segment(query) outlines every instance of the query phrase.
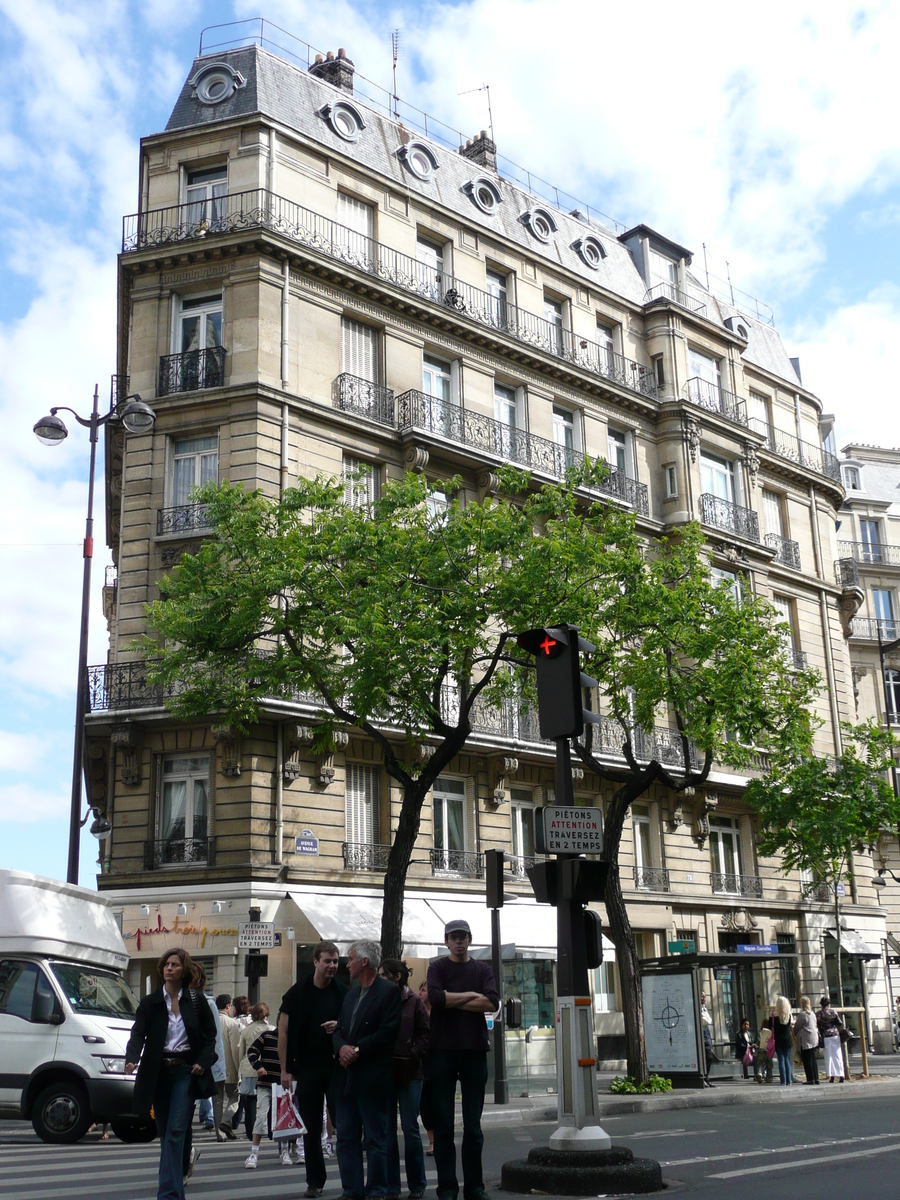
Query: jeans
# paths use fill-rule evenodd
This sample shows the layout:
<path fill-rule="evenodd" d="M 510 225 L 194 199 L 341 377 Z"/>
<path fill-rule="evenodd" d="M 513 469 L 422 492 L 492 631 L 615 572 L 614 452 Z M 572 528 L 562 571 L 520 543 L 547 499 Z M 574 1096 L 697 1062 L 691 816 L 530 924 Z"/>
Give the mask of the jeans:
<path fill-rule="evenodd" d="M 388 1127 L 387 1191 L 389 1195 L 399 1195 L 401 1188 L 399 1148 L 397 1133 L 397 1110 L 399 1105 L 400 1120 L 404 1138 L 404 1153 L 407 1184 L 410 1191 L 425 1191 L 426 1185 L 424 1154 L 418 1120 L 422 1080 L 412 1080 L 405 1086 L 398 1089 L 395 1085 L 391 1092 Z"/>
<path fill-rule="evenodd" d="M 481 1121 L 487 1076 L 487 1053 L 475 1050 L 461 1051 L 434 1050 L 429 1058 L 434 1120 L 434 1156 L 438 1179 L 437 1190 L 439 1198 L 450 1200 L 458 1195 L 459 1185 L 457 1174 L 454 1132 L 456 1082 L 461 1083 L 463 1134 L 461 1156 L 465 1199 L 469 1200 L 476 1189 L 483 1189 L 482 1159 L 483 1135 Z"/>
<path fill-rule="evenodd" d="M 816 1048 L 801 1049 L 801 1055 L 806 1075 L 806 1079 L 808 1083 L 817 1083 L 819 1078 L 818 1074 L 817 1053 Z"/>
<path fill-rule="evenodd" d="M 327 1177 L 321 1141 L 323 1110 L 323 1102 L 327 1103 L 332 1122 L 336 1126 L 333 1101 L 330 1094 L 333 1072 L 331 1065 L 322 1068 L 306 1071 L 295 1077 L 297 1107 L 308 1133 L 304 1136 L 305 1163 L 307 1184 L 312 1187 L 320 1188 L 325 1186 Z"/>
<path fill-rule="evenodd" d="M 198 1120 L 200 1124 L 214 1124 L 214 1118 L 213 1101 L 209 1098 L 202 1098 L 199 1103 Z"/>
<path fill-rule="evenodd" d="M 388 1096 L 385 1088 L 378 1095 L 342 1094 L 336 1105 L 337 1154 L 340 1176 L 344 1195 L 359 1200 L 364 1196 L 382 1200 L 387 1190 Z M 366 1152 L 366 1173 L 363 1168 L 363 1138 Z"/>
<path fill-rule="evenodd" d="M 192 1074 L 190 1064 L 184 1063 L 171 1068 L 161 1067 L 153 1100 L 155 1120 L 160 1140 L 159 1180 L 157 1200 L 185 1200 L 182 1159 L 185 1137 L 193 1113 L 194 1101 L 191 1095 Z"/>
<path fill-rule="evenodd" d="M 778 1062 L 780 1081 L 782 1085 L 788 1085 L 792 1083 L 792 1074 L 791 1061 L 792 1047 L 782 1049 L 776 1046 L 776 1054 Z"/>

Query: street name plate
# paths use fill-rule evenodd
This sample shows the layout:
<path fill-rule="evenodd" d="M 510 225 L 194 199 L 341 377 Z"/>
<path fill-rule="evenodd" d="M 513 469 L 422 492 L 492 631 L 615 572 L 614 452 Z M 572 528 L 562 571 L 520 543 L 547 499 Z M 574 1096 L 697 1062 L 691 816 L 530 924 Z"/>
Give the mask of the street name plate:
<path fill-rule="evenodd" d="M 536 823 L 536 839 L 538 852 L 548 854 L 600 854 L 603 850 L 602 815 L 600 808 L 547 806 L 539 810 L 540 818 Z"/>
<path fill-rule="evenodd" d="M 266 950 L 274 948 L 275 944 L 274 927 L 274 922 L 248 922 L 239 924 L 239 940 L 238 945 L 239 949 L 251 949 Z"/>
<path fill-rule="evenodd" d="M 670 954 L 694 954 L 696 951 L 696 942 L 692 939 L 680 939 L 668 942 L 668 949 Z"/>
<path fill-rule="evenodd" d="M 768 944 L 740 944 L 736 946 L 736 952 L 740 954 L 779 954 L 779 947 L 777 943 L 770 943 Z"/>

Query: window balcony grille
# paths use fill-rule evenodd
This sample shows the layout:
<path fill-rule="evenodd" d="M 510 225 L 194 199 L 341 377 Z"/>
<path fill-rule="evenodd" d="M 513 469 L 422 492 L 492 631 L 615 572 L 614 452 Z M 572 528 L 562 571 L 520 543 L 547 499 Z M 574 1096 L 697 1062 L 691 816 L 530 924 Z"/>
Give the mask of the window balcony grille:
<path fill-rule="evenodd" d="M 663 868 L 634 866 L 633 870 L 635 887 L 639 889 L 658 892 L 669 892 L 669 873 L 667 869 Z"/>
<path fill-rule="evenodd" d="M 785 648 L 785 656 L 789 670 L 805 670 L 808 665 L 808 657 L 807 653 L 793 646 L 789 646 Z"/>
<path fill-rule="evenodd" d="M 342 854 L 345 869 L 349 871 L 368 871 L 383 872 L 387 869 L 390 846 L 370 843 L 350 843 L 344 842 L 342 846 Z"/>
<path fill-rule="evenodd" d="M 802 882 L 801 887 L 801 894 L 803 899 L 810 902 L 819 903 L 833 903 L 833 894 L 831 886 L 826 882 L 815 880 L 807 880 Z"/>
<path fill-rule="evenodd" d="M 736 895 L 746 897 L 761 898 L 763 894 L 762 879 L 757 876 L 715 872 L 711 872 L 711 879 L 712 893 L 717 894 Z"/>
<path fill-rule="evenodd" d="M 838 550 L 842 558 L 848 558 L 856 563 L 900 566 L 900 547 L 891 545 L 842 541 L 838 541 Z"/>
<path fill-rule="evenodd" d="M 183 866 L 192 865 L 215 866 L 215 838 L 211 837 L 152 840 L 144 842 L 144 869 L 150 871 L 173 865 Z"/>
<path fill-rule="evenodd" d="M 855 617 L 851 625 L 851 637 L 863 640 L 879 641 L 879 633 L 881 642 L 892 641 L 900 637 L 900 621 L 883 619 Z"/>
<path fill-rule="evenodd" d="M 160 357 L 157 390 L 157 396 L 162 396 L 224 386 L 225 348 L 220 346 L 167 355 Z"/>
<path fill-rule="evenodd" d="M 774 561 L 797 571 L 801 569 L 799 546 L 798 542 L 773 533 L 765 534 L 765 544 L 776 552 Z"/>
<path fill-rule="evenodd" d="M 111 375 L 110 398 L 110 410 L 115 409 L 118 404 L 129 394 L 129 375 Z"/>
<path fill-rule="evenodd" d="M 165 689 L 148 683 L 148 664 L 144 660 L 114 664 L 106 664 L 87 667 L 87 712 L 93 712 L 162 707 L 166 697 L 177 693 L 177 685 Z"/>
<path fill-rule="evenodd" d="M 207 506 L 200 504 L 191 504 L 157 510 L 157 518 L 156 529 L 157 536 L 187 534 L 211 531 L 212 527 L 210 520 Z"/>
<path fill-rule="evenodd" d="M 791 461 L 809 470 L 841 483 L 840 463 L 837 457 L 816 444 L 806 442 L 788 433 L 775 429 L 764 420 L 752 417 L 746 423 L 749 428 L 765 438 L 765 449 L 784 459 Z"/>
<path fill-rule="evenodd" d="M 643 302 L 645 306 L 660 301 L 668 301 L 699 315 L 705 315 L 706 305 L 701 301 L 690 296 L 674 284 L 664 281 L 655 285 L 646 292 Z"/>
<path fill-rule="evenodd" d="M 392 390 L 365 379 L 343 372 L 333 381 L 332 390 L 333 407 L 342 411 L 365 417 L 376 422 L 393 428 L 395 424 L 394 395 Z"/>
<path fill-rule="evenodd" d="M 711 494 L 705 493 L 700 496 L 701 514 L 702 522 L 709 526 L 732 533 L 754 542 L 760 541 L 758 516 L 755 512 Z"/>
<path fill-rule="evenodd" d="M 518 883 L 530 883 L 527 871 L 539 860 L 534 856 L 516 856 L 506 853 L 504 859 L 504 875 L 510 877 Z"/>
<path fill-rule="evenodd" d="M 484 858 L 483 854 L 476 852 L 432 848 L 430 852 L 430 859 L 432 874 L 436 876 L 443 875 L 461 876 L 471 878 L 482 878 L 484 874 Z"/>
<path fill-rule="evenodd" d="M 422 263 L 339 223 L 262 188 L 216 197 L 215 219 L 198 219 L 198 204 L 183 204 L 126 216 L 123 221 L 123 253 L 168 247 L 178 243 L 259 228 L 378 279 L 473 322 L 649 398 L 657 397 L 657 383 L 654 371 L 591 340 L 560 327 L 558 323 L 523 310 L 496 295 L 449 276 L 437 267 Z"/>
<path fill-rule="evenodd" d="M 509 461 L 528 469 L 539 471 L 560 479 L 567 470 L 583 463 L 584 455 L 580 452 L 557 444 L 547 439 L 507 425 L 495 419 L 457 406 L 414 389 L 401 394 L 397 399 L 397 420 L 401 430 L 419 430 Z M 646 485 L 629 478 L 617 467 L 608 467 L 608 475 L 598 487 L 600 491 L 620 500 L 642 515 L 649 515 L 649 493 Z"/>
<path fill-rule="evenodd" d="M 688 400 L 707 411 L 716 413 L 737 424 L 746 426 L 748 422 L 745 400 L 724 388 L 700 377 L 696 376 L 688 379 L 685 386 Z"/>
<path fill-rule="evenodd" d="M 834 561 L 835 578 L 837 585 L 843 589 L 860 587 L 860 577 L 857 562 L 852 558 L 841 558 Z"/>

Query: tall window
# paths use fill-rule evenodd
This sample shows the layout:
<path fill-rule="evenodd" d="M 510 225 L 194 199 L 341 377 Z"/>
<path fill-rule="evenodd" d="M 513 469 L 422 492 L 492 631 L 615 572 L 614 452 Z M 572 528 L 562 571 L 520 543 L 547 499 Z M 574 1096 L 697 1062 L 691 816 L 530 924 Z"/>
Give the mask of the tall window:
<path fill-rule="evenodd" d="M 886 667 L 884 673 L 885 689 L 888 706 L 888 720 L 890 724 L 900 723 L 900 670 Z"/>
<path fill-rule="evenodd" d="M 857 467 L 843 467 L 843 477 L 845 487 L 849 490 L 857 491 L 861 490 L 861 483 L 860 472 Z"/>
<path fill-rule="evenodd" d="M 730 817 L 711 815 L 709 819 L 710 827 L 709 845 L 711 870 L 713 875 L 713 892 L 739 892 L 741 871 L 740 836 L 736 819 Z"/>
<path fill-rule="evenodd" d="M 611 326 L 598 321 L 597 328 L 597 342 L 599 349 L 599 369 L 601 373 L 611 377 L 615 373 L 615 351 L 614 330 Z"/>
<path fill-rule="evenodd" d="M 533 858 L 535 853 L 534 836 L 534 795 L 529 789 L 510 787 L 511 846 L 514 859 L 512 868 L 515 873 L 524 877 L 524 867 L 529 864 L 522 861 Z"/>
<path fill-rule="evenodd" d="M 504 329 L 508 326 L 508 276 L 494 270 L 488 269 L 486 273 L 486 290 L 488 294 L 491 321 L 497 328 Z"/>
<path fill-rule="evenodd" d="M 763 488 L 762 495 L 766 532 L 780 536 L 784 536 L 783 509 L 782 495 Z"/>
<path fill-rule="evenodd" d="M 451 364 L 426 353 L 423 357 L 423 393 L 428 399 L 424 402 L 423 420 L 428 429 L 452 437 L 452 415 L 451 408 L 452 386 L 452 375 Z"/>
<path fill-rule="evenodd" d="M 337 202 L 337 225 L 345 227 L 336 231 L 336 237 L 340 244 L 346 247 L 349 259 L 368 267 L 374 259 L 374 209 L 372 205 L 342 193 L 338 193 Z"/>
<path fill-rule="evenodd" d="M 891 640 L 897 636 L 894 624 L 894 612 L 893 595 L 891 590 L 874 588 L 873 593 L 873 604 L 876 619 L 882 623 L 881 631 L 883 639 Z"/>
<path fill-rule="evenodd" d="M 671 259 L 650 248 L 649 255 L 650 281 L 651 287 L 664 282 L 676 288 L 678 281 L 678 264 Z"/>
<path fill-rule="evenodd" d="M 158 819 L 159 840 L 162 844 L 160 850 L 160 861 L 165 863 L 205 861 L 207 857 L 209 775 L 209 755 L 166 757 L 162 763 L 162 778 Z"/>
<path fill-rule="evenodd" d="M 563 346 L 563 307 L 562 303 L 550 297 L 544 296 L 544 317 L 548 325 L 548 336 L 552 353 L 559 354 Z"/>
<path fill-rule="evenodd" d="M 575 433 L 575 414 L 554 404 L 552 415 L 553 439 L 556 448 L 555 452 L 556 468 L 557 474 L 562 474 L 565 470 L 574 465 L 576 440 Z"/>
<path fill-rule="evenodd" d="M 860 528 L 862 547 L 862 562 L 881 562 L 878 521 L 868 519 L 860 519 Z"/>
<path fill-rule="evenodd" d="M 608 428 L 607 443 L 607 460 L 610 466 L 614 467 L 623 475 L 627 475 L 627 437 L 625 432 Z"/>
<path fill-rule="evenodd" d="M 416 254 L 419 289 L 423 294 L 435 299 L 440 299 L 444 292 L 444 246 L 420 237 L 417 240 Z"/>
<path fill-rule="evenodd" d="M 433 811 L 434 849 L 439 852 L 438 863 L 441 869 L 458 872 L 463 871 L 465 865 L 464 858 L 467 846 L 466 813 L 467 806 L 465 780 L 440 775 L 433 785 Z"/>
<path fill-rule="evenodd" d="M 344 317 L 341 322 L 342 344 L 342 372 L 377 384 L 379 380 L 378 361 L 378 331 L 372 327 Z"/>
<path fill-rule="evenodd" d="M 345 820 L 346 840 L 350 843 L 365 845 L 377 845 L 380 834 L 379 803 L 379 780 L 378 769 L 371 765 L 348 763 L 346 769 L 345 802 Z"/>
<path fill-rule="evenodd" d="M 376 470 L 373 464 L 357 457 L 345 454 L 343 458 L 342 473 L 345 483 L 345 503 L 351 507 L 359 510 L 370 511 L 376 497 Z"/>
<path fill-rule="evenodd" d="M 766 437 L 766 443 L 771 449 L 773 440 L 768 397 L 751 390 L 749 394 L 748 405 L 748 416 L 750 420 L 750 428 Z"/>
<path fill-rule="evenodd" d="M 608 962 L 604 961 L 601 966 L 593 971 L 594 997 L 594 1004 L 595 1012 L 611 1012 L 616 1011 L 616 965 L 614 961 Z"/>
<path fill-rule="evenodd" d="M 218 439 L 216 435 L 176 439 L 172 442 L 172 483 L 170 497 L 171 507 L 181 507 L 189 504 L 192 490 L 208 482 L 218 482 Z"/>
<path fill-rule="evenodd" d="M 178 327 L 178 339 L 175 353 L 182 356 L 178 363 L 179 379 L 170 381 L 165 389 L 169 392 L 194 390 L 207 387 L 222 386 L 223 376 L 221 356 L 215 352 L 222 344 L 222 295 L 210 297 L 181 299 Z"/>
<path fill-rule="evenodd" d="M 496 383 L 494 384 L 495 452 L 507 458 L 515 458 L 518 445 L 517 435 L 519 424 L 517 398 L 515 389 Z"/>
<path fill-rule="evenodd" d="M 688 380 L 689 396 L 692 401 L 711 411 L 720 411 L 722 405 L 721 388 L 721 376 L 719 360 L 697 350 L 688 349 Z"/>
<path fill-rule="evenodd" d="M 777 612 L 779 621 L 787 625 L 788 629 L 785 633 L 785 653 L 789 665 L 793 665 L 796 657 L 796 642 L 794 604 L 793 600 L 788 597 L 776 594 L 770 599 Z"/>
<path fill-rule="evenodd" d="M 632 805 L 632 825 L 634 849 L 635 870 L 635 882 L 638 887 L 646 887 L 649 883 L 649 871 L 652 866 L 651 839 L 651 825 L 649 811 L 646 805 Z"/>
<path fill-rule="evenodd" d="M 223 219 L 225 215 L 227 187 L 227 169 L 225 165 L 189 172 L 187 176 L 186 199 L 188 206 L 188 223 L 192 226 L 201 226 L 205 224 L 209 229 L 215 229 Z"/>
<path fill-rule="evenodd" d="M 700 469 L 701 479 L 701 492 L 712 495 L 729 502 L 733 503 L 735 498 L 735 480 L 733 463 L 707 453 L 701 453 Z"/>

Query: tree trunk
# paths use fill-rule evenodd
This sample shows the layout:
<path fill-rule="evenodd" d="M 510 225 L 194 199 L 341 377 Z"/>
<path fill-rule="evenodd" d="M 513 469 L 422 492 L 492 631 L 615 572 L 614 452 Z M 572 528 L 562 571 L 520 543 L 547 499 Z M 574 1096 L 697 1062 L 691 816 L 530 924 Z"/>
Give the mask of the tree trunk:
<path fill-rule="evenodd" d="M 397 828 L 389 853 L 387 869 L 384 878 L 384 894 L 381 933 L 381 939 L 383 958 L 400 958 L 402 954 L 402 925 L 404 896 L 409 864 L 419 830 L 421 813 L 427 788 L 418 779 L 414 785 L 405 787 Z"/>
<path fill-rule="evenodd" d="M 642 1006 L 642 995 L 639 960 L 622 893 L 618 868 L 617 864 L 610 869 L 605 890 L 605 902 L 619 970 L 626 1041 L 627 1071 L 637 1082 L 647 1082 L 649 1078 L 646 1055 Z"/>

